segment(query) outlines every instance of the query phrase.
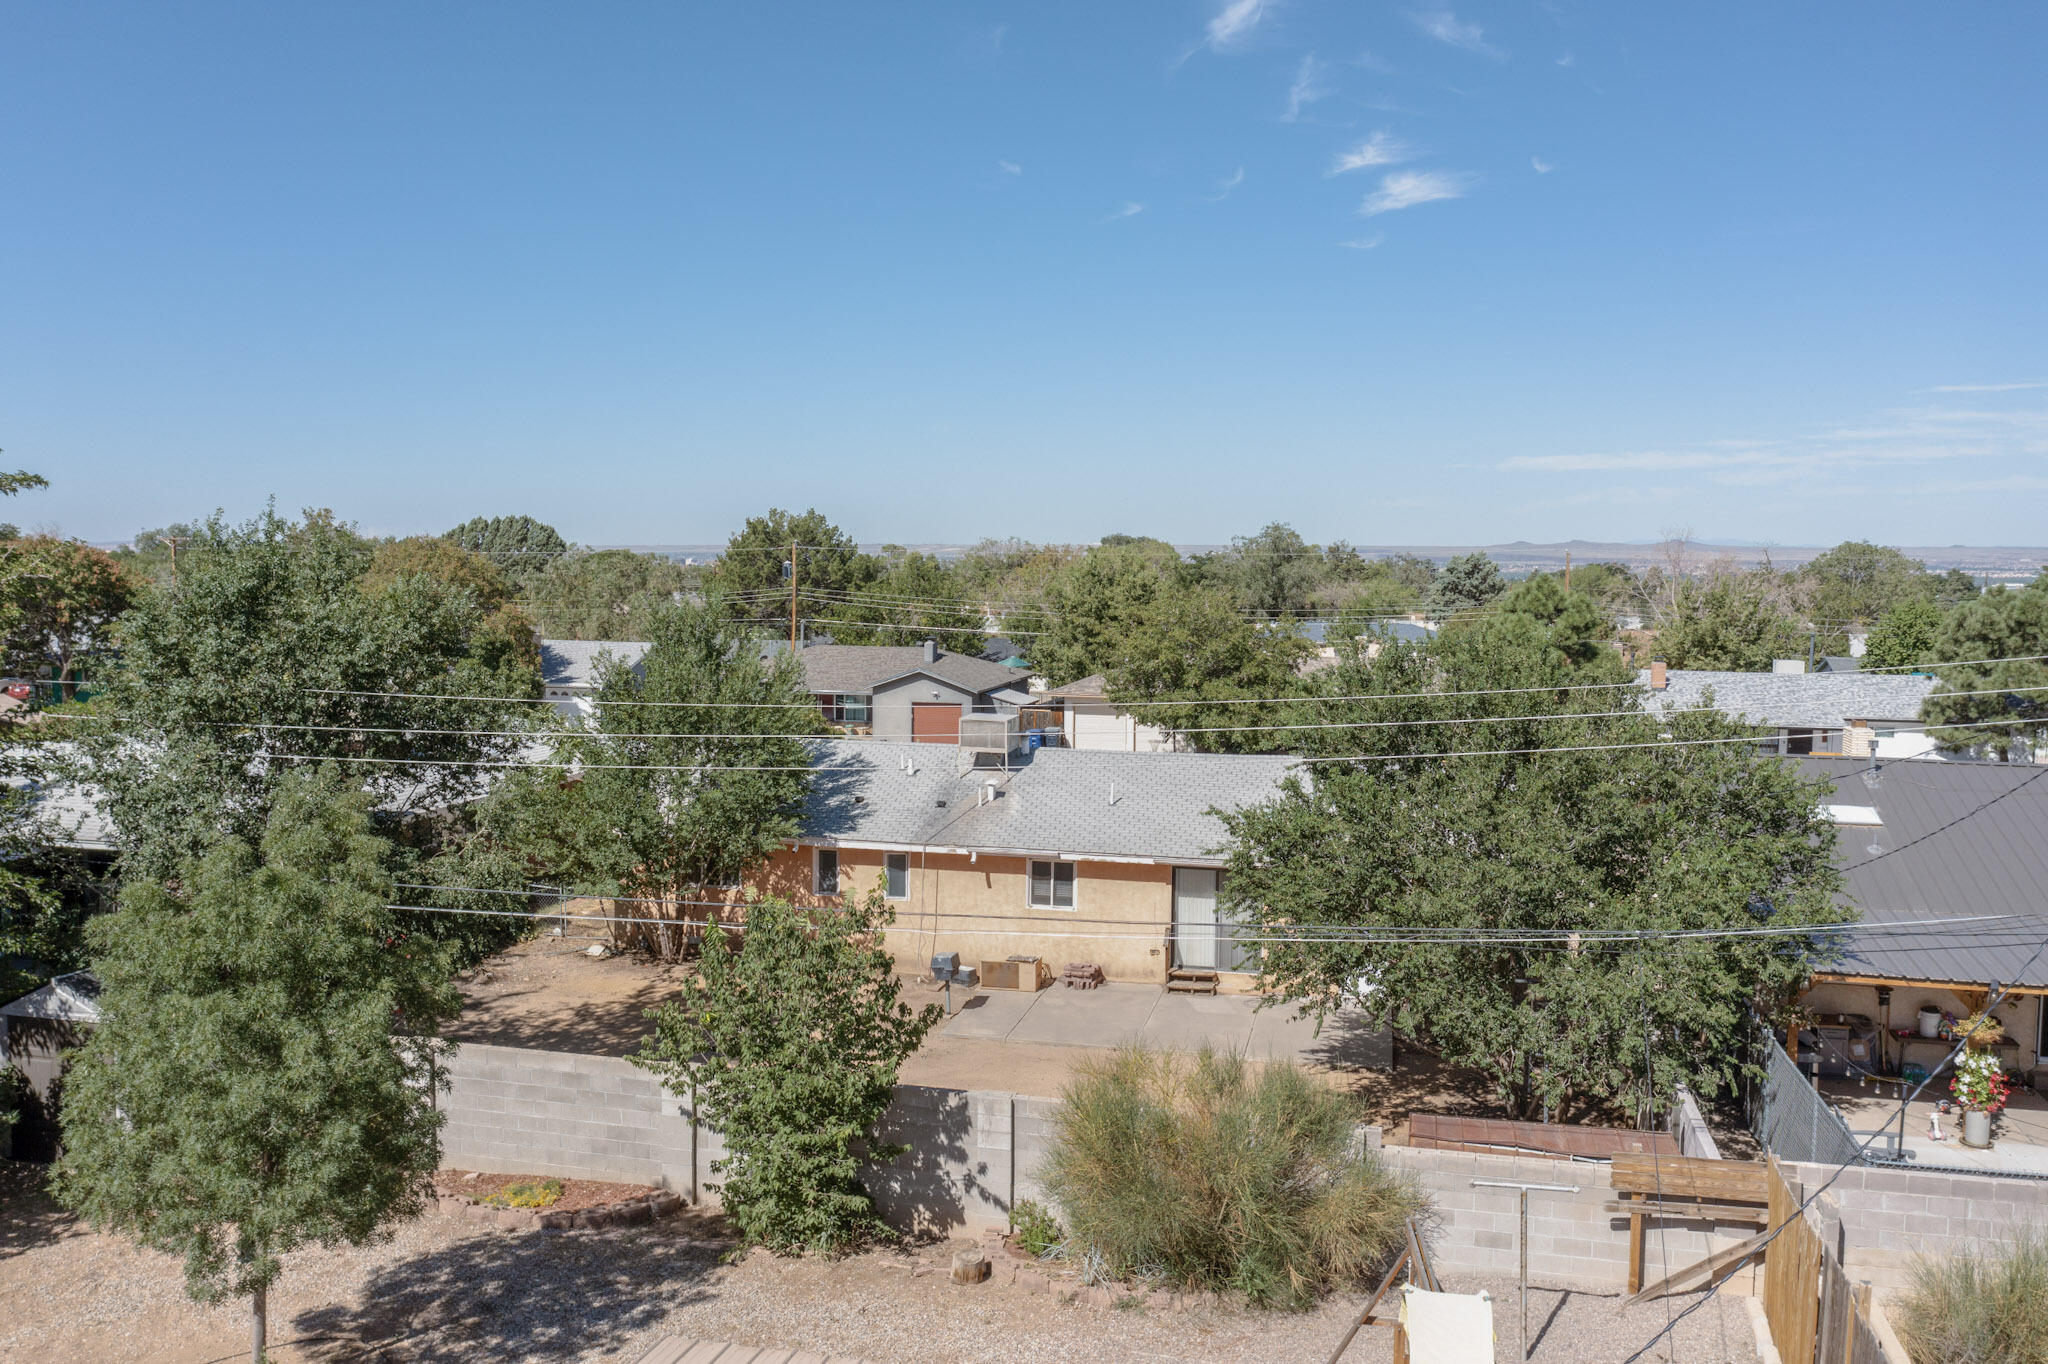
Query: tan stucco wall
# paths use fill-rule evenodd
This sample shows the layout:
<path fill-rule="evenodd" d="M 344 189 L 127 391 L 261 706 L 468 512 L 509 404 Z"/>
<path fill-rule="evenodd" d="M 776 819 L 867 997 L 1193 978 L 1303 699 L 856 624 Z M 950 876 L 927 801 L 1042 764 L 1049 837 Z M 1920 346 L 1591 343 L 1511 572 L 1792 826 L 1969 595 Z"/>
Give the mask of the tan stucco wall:
<path fill-rule="evenodd" d="M 2018 1044 L 2018 1051 L 2005 1056 L 2007 1064 L 2027 1073 L 2035 1070 L 2039 1034 L 2040 1004 L 2035 996 L 2010 996 L 1992 1012 L 2004 1025 L 2006 1034 Z M 1802 997 L 1803 1004 L 1821 1014 L 1854 1013 L 1865 1015 L 1882 1025 L 1883 1018 L 1875 986 L 1816 980 Z M 1922 1004 L 1930 1004 L 1964 1018 L 1970 1011 L 1965 1001 L 1953 992 L 1937 988 L 1903 985 L 1893 987 L 1890 1015 L 1892 1028 L 1917 1027 L 1917 1011 Z M 1916 1052 L 1912 1059 L 1926 1061 L 1925 1056 Z M 1896 1047 L 1887 1054 L 1896 1062 Z"/>
<path fill-rule="evenodd" d="M 923 973 L 933 953 L 957 951 L 968 966 L 1021 954 L 1041 956 L 1055 975 L 1070 961 L 1094 961 L 1109 980 L 1162 983 L 1170 963 L 1167 938 L 1172 916 L 1172 866 L 1077 862 L 1073 910 L 1029 906 L 1026 858 L 909 853 L 908 898 L 893 902 L 898 918 L 885 943 L 901 970 Z M 816 904 L 822 899 L 812 894 L 813 849 L 777 852 L 760 882 L 761 890 Z M 878 850 L 840 849 L 840 883 L 844 891 L 862 894 L 882 880 L 885 854 Z"/>

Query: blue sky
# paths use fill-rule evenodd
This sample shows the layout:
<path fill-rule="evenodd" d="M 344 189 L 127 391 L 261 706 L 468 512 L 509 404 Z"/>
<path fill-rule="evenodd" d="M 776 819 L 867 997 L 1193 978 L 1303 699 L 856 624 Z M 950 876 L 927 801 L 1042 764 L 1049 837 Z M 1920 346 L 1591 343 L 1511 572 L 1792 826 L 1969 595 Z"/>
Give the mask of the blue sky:
<path fill-rule="evenodd" d="M 1210 542 L 1286 519 L 1314 540 L 1370 543 L 1652 538 L 1670 527 L 1741 541 L 2048 542 L 2048 89 L 2048 6 L 1919 4 L 1418 6 L 1322 3 L 812 6 L 509 3 L 8 6 L 0 39 L 0 460 L 54 480 L 0 514 L 99 541 L 207 511 L 326 505 L 378 532 L 436 531 L 474 514 L 531 511 L 586 543 L 710 542 L 767 505 L 820 506 L 862 540 L 1090 539 L 1119 530 Z"/>

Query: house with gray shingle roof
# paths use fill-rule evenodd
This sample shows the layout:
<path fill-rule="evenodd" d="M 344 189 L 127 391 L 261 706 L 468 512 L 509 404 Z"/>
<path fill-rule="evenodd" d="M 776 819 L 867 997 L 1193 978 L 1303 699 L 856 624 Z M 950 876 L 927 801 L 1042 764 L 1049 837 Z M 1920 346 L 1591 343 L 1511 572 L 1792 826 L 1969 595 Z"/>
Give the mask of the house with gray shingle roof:
<path fill-rule="evenodd" d="M 594 713 L 589 699 L 598 691 L 601 660 L 614 660 L 630 667 L 637 667 L 651 645 L 647 642 L 562 640 L 542 639 L 539 645 L 544 694 L 561 714 L 572 717 Z"/>
<path fill-rule="evenodd" d="M 1919 714 L 1922 704 L 1938 683 L 1929 675 L 1863 672 L 1750 672 L 1668 669 L 1656 664 L 1636 674 L 1652 711 L 1695 709 L 1707 704 L 1740 721 L 1776 732 L 1775 752 L 1792 755 L 1918 756 L 1930 749 Z"/>
<path fill-rule="evenodd" d="M 1232 988 L 1248 987 L 1257 967 L 1219 902 L 1226 832 L 1219 813 L 1267 801 L 1296 765 L 1285 756 L 1110 752 L 1048 748 L 1012 756 L 1005 768 L 963 764 L 958 750 L 917 743 L 846 739 L 822 741 L 801 834 L 758 877 L 758 889 L 809 903 L 837 903 L 844 894 L 881 893 L 898 914 L 886 944 L 904 971 L 924 971 L 935 953 L 957 952 L 965 965 L 1036 955 L 1056 974 L 1069 962 L 1093 962 L 1112 980 L 1164 983 L 1175 969 Z"/>

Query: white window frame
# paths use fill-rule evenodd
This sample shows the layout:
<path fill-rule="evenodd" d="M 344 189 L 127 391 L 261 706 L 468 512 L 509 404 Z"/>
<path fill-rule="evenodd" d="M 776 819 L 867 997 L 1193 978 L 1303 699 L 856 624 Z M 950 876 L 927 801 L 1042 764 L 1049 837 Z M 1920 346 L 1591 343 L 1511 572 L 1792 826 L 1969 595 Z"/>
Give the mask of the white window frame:
<path fill-rule="evenodd" d="M 813 864 L 813 890 L 816 895 L 839 895 L 842 869 L 839 859 L 839 850 L 835 847 L 819 847 L 814 849 Z M 832 867 L 831 885 L 829 889 L 825 886 L 824 867 L 828 858 Z"/>
<path fill-rule="evenodd" d="M 884 898 L 891 901 L 907 901 L 909 897 L 910 873 L 908 853 L 886 853 L 884 860 Z M 889 888 L 889 883 L 898 863 L 901 863 L 902 879 L 902 893 L 892 893 Z"/>
<path fill-rule="evenodd" d="M 1031 908 L 1043 908 L 1066 912 L 1075 910 L 1078 906 L 1078 867 L 1076 863 L 1060 859 L 1028 859 L 1026 873 L 1027 905 Z M 1040 903 L 1035 897 L 1036 868 L 1042 865 L 1048 867 L 1049 899 Z M 1070 902 L 1062 906 L 1057 901 L 1061 869 L 1065 869 Z"/>

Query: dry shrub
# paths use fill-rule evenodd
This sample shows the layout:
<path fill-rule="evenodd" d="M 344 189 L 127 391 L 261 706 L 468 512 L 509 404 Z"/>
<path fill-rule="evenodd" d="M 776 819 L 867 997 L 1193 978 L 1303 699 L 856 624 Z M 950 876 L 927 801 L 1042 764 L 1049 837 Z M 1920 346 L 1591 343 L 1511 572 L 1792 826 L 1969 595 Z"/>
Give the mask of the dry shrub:
<path fill-rule="evenodd" d="M 1898 1300 L 1890 1315 L 1915 1364 L 2048 1364 L 2048 1232 L 2033 1227 L 2016 1230 L 1994 1248 L 1941 1255 L 1922 1254 L 1913 1262 L 1908 1290 Z"/>
<path fill-rule="evenodd" d="M 1336 1288 L 1357 1283 L 1382 1266 L 1402 1239 L 1403 1219 L 1425 1205 L 1420 1193 L 1361 1148 L 1353 1104 L 1290 1061 L 1250 1066 L 1243 1056 L 1204 1050 L 1193 1057 L 1131 1049 L 1082 1067 L 1064 1093 L 1042 1182 L 1065 1214 L 1069 1254 L 1094 1263 L 1112 1278 L 1145 1277 L 1183 1287 L 1232 1292 L 1256 1305 L 1302 1308 Z"/>

